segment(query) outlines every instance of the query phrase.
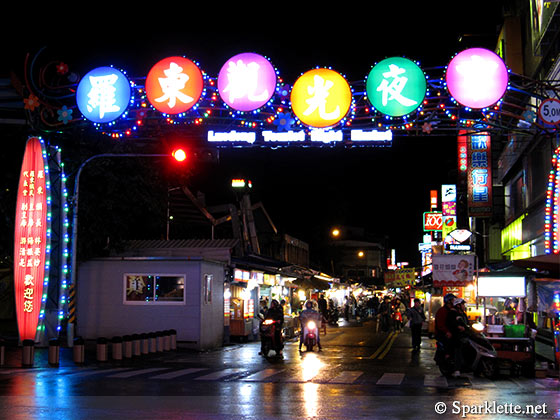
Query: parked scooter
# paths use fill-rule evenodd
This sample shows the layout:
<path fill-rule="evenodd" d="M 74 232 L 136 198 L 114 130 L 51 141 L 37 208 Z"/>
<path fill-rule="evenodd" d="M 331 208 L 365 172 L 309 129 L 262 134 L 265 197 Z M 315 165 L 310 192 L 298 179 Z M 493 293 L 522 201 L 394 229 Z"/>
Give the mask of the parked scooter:
<path fill-rule="evenodd" d="M 260 328 L 261 346 L 261 354 L 266 358 L 270 358 L 269 354 L 272 349 L 275 353 L 275 357 L 282 357 L 280 351 L 282 348 L 282 342 L 278 343 L 276 337 L 276 329 L 280 328 L 280 324 L 278 320 L 266 319 L 261 322 Z"/>
<path fill-rule="evenodd" d="M 317 345 L 317 341 L 319 333 L 318 326 L 316 322 L 312 320 L 308 320 L 303 327 L 303 343 L 306 347 L 307 351 L 313 351 L 314 346 Z"/>
<path fill-rule="evenodd" d="M 329 325 L 334 326 L 338 326 L 339 314 L 338 307 L 334 306 L 330 308 L 328 312 L 328 316 L 327 320 Z"/>
<path fill-rule="evenodd" d="M 462 353 L 462 366 L 458 367 L 454 367 L 454 355 L 449 353 L 442 342 L 438 341 L 434 359 L 443 376 L 450 376 L 453 371 L 459 370 L 464 373 L 468 372 L 472 372 L 477 375 L 482 375 L 488 378 L 492 378 L 496 376 L 498 362 L 497 353 L 495 349 L 482 332 L 484 327 L 479 323 L 475 323 L 467 332 L 466 336 L 462 340 L 460 349 Z"/>

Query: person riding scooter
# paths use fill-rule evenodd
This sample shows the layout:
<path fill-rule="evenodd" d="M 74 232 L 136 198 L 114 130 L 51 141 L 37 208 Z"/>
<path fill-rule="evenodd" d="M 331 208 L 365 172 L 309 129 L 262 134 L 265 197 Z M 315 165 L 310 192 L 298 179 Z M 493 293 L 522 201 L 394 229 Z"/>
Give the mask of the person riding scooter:
<path fill-rule="evenodd" d="M 283 309 L 277 300 L 273 299 L 270 306 L 266 312 L 264 316 L 264 320 L 270 320 L 277 321 L 278 324 L 274 331 L 274 342 L 276 343 L 276 347 L 274 350 L 276 351 L 277 355 L 281 356 L 283 347 L 282 336 L 282 330 L 284 319 Z M 264 354 L 263 344 L 263 340 L 261 340 L 261 352 L 258 354 Z"/>
<path fill-rule="evenodd" d="M 315 303 L 312 299 L 305 302 L 304 310 L 299 314 L 300 324 L 300 337 L 299 350 L 301 353 L 304 339 L 304 333 L 305 327 L 307 322 L 311 320 L 315 322 L 317 327 L 317 344 L 320 352 L 322 349 L 318 332 L 321 324 L 322 316 L 315 308 Z"/>

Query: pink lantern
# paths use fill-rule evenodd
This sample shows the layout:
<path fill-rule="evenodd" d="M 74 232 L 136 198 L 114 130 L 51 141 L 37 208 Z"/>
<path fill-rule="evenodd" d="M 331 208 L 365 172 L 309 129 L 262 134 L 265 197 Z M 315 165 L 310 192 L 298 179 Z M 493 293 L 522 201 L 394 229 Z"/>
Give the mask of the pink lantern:
<path fill-rule="evenodd" d="M 471 48 L 463 51 L 455 56 L 449 64 L 446 73 L 446 81 L 448 90 L 451 95 L 457 102 L 466 107 L 474 109 L 482 109 L 491 106 L 500 100 L 504 95 L 508 85 L 508 71 L 502 59 L 492 51 L 481 48 Z"/>
<path fill-rule="evenodd" d="M 223 66 L 218 75 L 218 87 L 219 93 L 223 101 L 230 107 L 239 111 L 253 111 L 265 105 L 271 98 L 275 92 L 277 80 L 276 71 L 268 59 L 258 54 L 252 53 L 241 53 L 229 59 Z"/>

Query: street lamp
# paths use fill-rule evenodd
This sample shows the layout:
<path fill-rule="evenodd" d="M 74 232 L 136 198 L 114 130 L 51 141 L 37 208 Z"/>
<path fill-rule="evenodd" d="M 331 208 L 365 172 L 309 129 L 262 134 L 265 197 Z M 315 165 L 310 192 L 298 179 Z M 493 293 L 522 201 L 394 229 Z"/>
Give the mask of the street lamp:
<path fill-rule="evenodd" d="M 72 210 L 73 214 L 72 231 L 71 271 L 71 284 L 75 287 L 76 283 L 77 269 L 76 265 L 77 257 L 78 220 L 78 214 L 79 182 L 82 171 L 87 164 L 93 160 L 101 158 L 124 157 L 169 157 L 169 154 L 144 154 L 128 153 L 124 154 L 106 153 L 92 156 L 83 162 L 78 169 L 75 178 L 74 187 L 74 191 L 72 199 Z M 67 327 L 68 333 L 67 335 L 69 347 L 73 346 L 73 332 L 74 325 L 70 322 Z M 180 161 L 174 154 L 173 156 L 179 161 Z"/>
<path fill-rule="evenodd" d="M 331 231 L 331 236 L 335 238 L 339 237 L 341 232 L 340 231 L 338 228 L 333 228 Z"/>

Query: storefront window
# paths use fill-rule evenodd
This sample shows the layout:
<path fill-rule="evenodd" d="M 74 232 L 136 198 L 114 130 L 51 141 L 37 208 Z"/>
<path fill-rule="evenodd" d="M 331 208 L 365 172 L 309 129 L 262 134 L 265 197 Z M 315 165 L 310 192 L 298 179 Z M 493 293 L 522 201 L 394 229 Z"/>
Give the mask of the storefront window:
<path fill-rule="evenodd" d="M 170 303 L 184 303 L 185 293 L 184 289 L 185 285 L 185 277 L 182 275 L 168 275 L 146 274 L 124 274 L 124 284 L 125 290 L 124 303 L 129 304 L 147 304 Z"/>

